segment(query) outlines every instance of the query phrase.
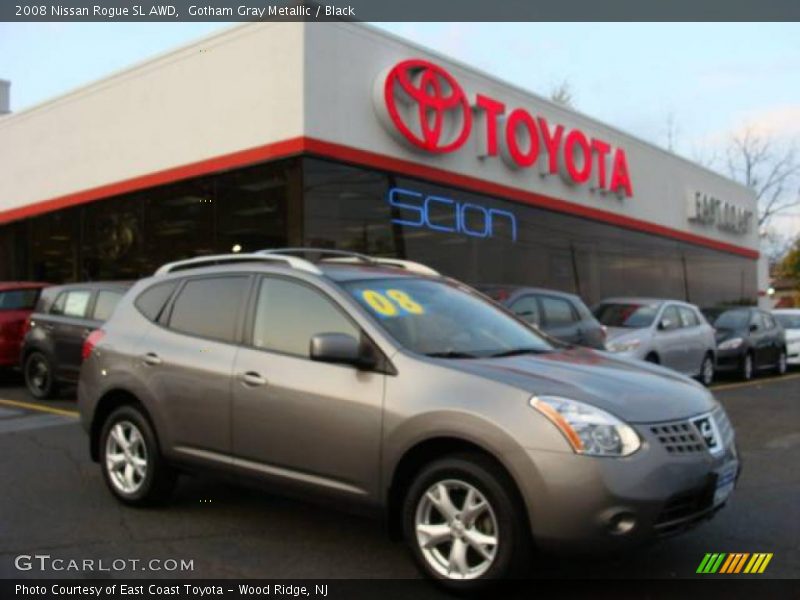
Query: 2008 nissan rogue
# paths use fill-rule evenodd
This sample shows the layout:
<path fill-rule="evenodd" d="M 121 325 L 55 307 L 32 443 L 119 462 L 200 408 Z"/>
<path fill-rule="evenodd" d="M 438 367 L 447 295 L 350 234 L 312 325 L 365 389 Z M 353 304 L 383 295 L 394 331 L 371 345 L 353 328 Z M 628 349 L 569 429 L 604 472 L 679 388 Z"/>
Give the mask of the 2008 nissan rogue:
<path fill-rule="evenodd" d="M 710 516 L 728 500 L 739 471 L 733 431 L 721 405 L 698 383 L 666 369 L 552 341 L 468 287 L 418 264 L 345 253 L 289 249 L 249 254 L 198 258 L 165 265 L 152 277 L 138 282 L 119 304 L 111 320 L 87 339 L 78 393 L 82 421 L 90 436 L 90 448 L 112 493 L 123 502 L 137 506 L 166 498 L 180 468 L 214 467 L 286 486 L 296 492 L 319 492 L 384 510 L 396 530 L 402 532 L 423 571 L 451 586 L 480 585 L 487 580 L 514 575 L 526 567 L 530 549 L 619 549 L 683 530 Z"/>

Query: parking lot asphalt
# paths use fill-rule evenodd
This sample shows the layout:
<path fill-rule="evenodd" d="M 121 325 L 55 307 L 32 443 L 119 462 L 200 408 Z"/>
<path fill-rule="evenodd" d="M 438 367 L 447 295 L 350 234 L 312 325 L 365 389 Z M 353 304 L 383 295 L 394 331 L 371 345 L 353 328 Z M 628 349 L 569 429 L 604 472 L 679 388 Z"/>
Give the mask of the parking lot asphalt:
<path fill-rule="evenodd" d="M 104 486 L 98 465 L 89 459 L 86 436 L 77 421 L 74 401 L 69 396 L 45 403 L 32 401 L 13 376 L 0 383 L 0 516 L 0 577 L 90 577 L 313 578 L 414 578 L 419 576 L 402 544 L 388 540 L 382 522 L 349 514 L 320 505 L 290 499 L 259 489 L 201 477 L 182 477 L 170 505 L 151 509 L 131 509 L 116 502 Z M 749 383 L 728 382 L 715 387 L 715 395 L 725 406 L 736 430 L 744 468 L 733 498 L 714 519 L 685 534 L 662 541 L 632 553 L 613 557 L 571 558 L 540 557 L 531 567 L 530 576 L 580 578 L 692 578 L 706 552 L 770 552 L 775 554 L 765 573 L 754 577 L 800 578 L 800 371 L 781 378 L 761 378 Z M 178 559 L 193 560 L 192 571 L 163 572 L 128 570 L 98 573 L 18 571 L 14 559 L 19 555 L 49 554 L 54 559 Z"/>

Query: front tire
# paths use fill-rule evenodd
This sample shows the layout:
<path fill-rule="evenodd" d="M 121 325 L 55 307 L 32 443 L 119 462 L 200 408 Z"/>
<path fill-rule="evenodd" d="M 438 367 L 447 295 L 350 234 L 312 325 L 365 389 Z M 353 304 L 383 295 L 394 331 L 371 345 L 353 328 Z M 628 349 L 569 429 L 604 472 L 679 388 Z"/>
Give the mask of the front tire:
<path fill-rule="evenodd" d="M 30 394 L 35 398 L 39 400 L 44 400 L 54 397 L 57 393 L 57 384 L 52 363 L 48 357 L 43 352 L 35 351 L 29 354 L 25 360 L 23 373 L 26 386 Z"/>
<path fill-rule="evenodd" d="M 422 469 L 410 487 L 403 504 L 403 526 L 405 538 L 418 565 L 424 573 L 449 589 L 461 591 L 479 589 L 489 584 L 491 580 L 514 576 L 527 557 L 529 546 L 528 527 L 511 482 L 500 473 L 496 463 L 479 454 L 465 454 L 439 459 Z"/>
<path fill-rule="evenodd" d="M 99 442 L 101 467 L 104 479 L 111 493 L 124 503 L 136 506 L 153 505 L 167 500 L 171 494 L 176 478 L 176 473 L 164 460 L 161 455 L 154 430 L 140 409 L 127 405 L 114 410 L 104 424 Z"/>

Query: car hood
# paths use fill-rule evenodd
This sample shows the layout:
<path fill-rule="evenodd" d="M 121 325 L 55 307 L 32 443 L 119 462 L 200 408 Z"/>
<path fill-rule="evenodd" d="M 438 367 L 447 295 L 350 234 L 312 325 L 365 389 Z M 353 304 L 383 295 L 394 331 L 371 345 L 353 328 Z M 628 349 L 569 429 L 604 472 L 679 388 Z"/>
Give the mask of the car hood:
<path fill-rule="evenodd" d="M 655 422 L 680 419 L 709 411 L 717 404 L 711 393 L 694 380 L 656 365 L 615 357 L 607 353 L 584 348 L 575 348 L 543 354 L 481 359 L 448 360 L 448 366 L 478 376 L 516 387 L 534 395 L 556 395 L 589 403 L 630 422 Z"/>
<path fill-rule="evenodd" d="M 746 338 L 748 334 L 747 332 L 740 330 L 724 328 L 715 329 L 715 340 L 717 344 L 718 344 L 729 339 L 735 338 L 737 337 Z"/>
<path fill-rule="evenodd" d="M 607 340 L 614 340 L 640 336 L 642 332 L 646 330 L 646 328 L 636 328 L 614 327 L 607 327 Z"/>

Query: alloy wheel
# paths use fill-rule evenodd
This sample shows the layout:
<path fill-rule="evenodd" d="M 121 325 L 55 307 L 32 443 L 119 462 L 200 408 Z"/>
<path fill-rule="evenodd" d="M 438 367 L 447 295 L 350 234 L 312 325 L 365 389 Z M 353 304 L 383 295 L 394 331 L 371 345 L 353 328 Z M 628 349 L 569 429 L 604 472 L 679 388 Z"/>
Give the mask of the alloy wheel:
<path fill-rule="evenodd" d="M 778 367 L 778 372 L 781 376 L 787 372 L 788 365 L 787 367 L 787 357 L 786 352 L 782 351 L 779 356 Z"/>
<path fill-rule="evenodd" d="M 743 374 L 745 380 L 750 380 L 753 375 L 753 362 L 751 354 L 746 354 L 744 359 L 744 363 Z"/>
<path fill-rule="evenodd" d="M 461 480 L 447 479 L 435 483 L 422 495 L 418 503 L 415 516 L 416 541 L 425 560 L 436 573 L 448 579 L 476 579 L 486 573 L 492 565 L 497 555 L 499 540 L 498 522 L 494 511 L 486 496 L 474 486 Z"/>
<path fill-rule="evenodd" d="M 147 476 L 148 464 L 148 453 L 143 434 L 135 424 L 127 420 L 121 420 L 114 424 L 109 431 L 106 442 L 105 465 L 109 480 L 119 492 L 128 495 L 136 493 L 141 487 Z"/>
<path fill-rule="evenodd" d="M 34 390 L 40 394 L 44 394 L 48 388 L 50 376 L 50 371 L 49 366 L 45 360 L 38 356 L 34 356 L 29 359 L 27 366 L 26 373 L 28 383 Z"/>
<path fill-rule="evenodd" d="M 702 371 L 702 381 L 704 385 L 709 386 L 713 383 L 714 373 L 714 366 L 712 358 L 708 356 L 703 360 Z"/>

